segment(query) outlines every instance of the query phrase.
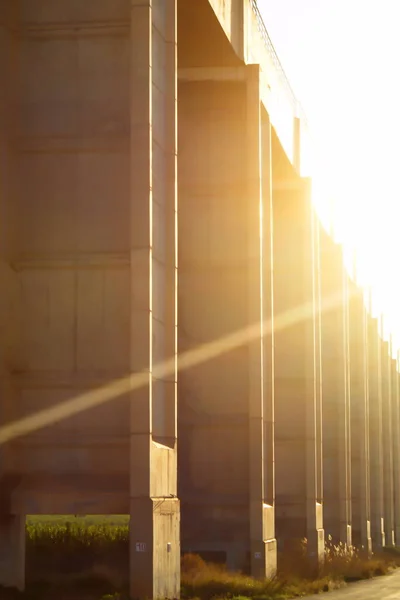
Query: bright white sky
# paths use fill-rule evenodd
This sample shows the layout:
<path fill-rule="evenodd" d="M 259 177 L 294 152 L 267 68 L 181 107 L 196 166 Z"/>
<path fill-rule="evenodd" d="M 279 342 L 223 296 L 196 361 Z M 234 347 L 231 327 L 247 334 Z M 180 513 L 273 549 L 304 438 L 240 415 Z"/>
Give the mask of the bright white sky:
<path fill-rule="evenodd" d="M 400 232 L 400 187 L 398 183 L 400 175 L 400 0 L 258 0 L 258 4 L 278 55 L 295 92 L 306 112 L 320 156 L 324 159 L 323 197 L 335 197 L 336 223 L 338 234 L 347 249 L 355 248 L 358 254 L 359 266 L 364 285 L 372 285 L 377 308 L 385 313 L 397 346 L 400 347 L 400 275 L 397 265 L 398 243 Z"/>

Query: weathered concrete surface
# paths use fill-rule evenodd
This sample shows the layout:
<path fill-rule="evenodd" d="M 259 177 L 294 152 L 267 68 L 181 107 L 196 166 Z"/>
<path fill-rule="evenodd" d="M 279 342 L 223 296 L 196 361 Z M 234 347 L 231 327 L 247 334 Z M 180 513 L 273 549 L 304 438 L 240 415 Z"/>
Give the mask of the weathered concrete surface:
<path fill-rule="evenodd" d="M 316 243 L 316 222 L 310 196 L 310 181 L 298 179 L 294 188 L 274 188 L 273 207 L 274 253 L 275 359 L 275 444 L 276 478 L 276 528 L 278 542 L 282 550 L 304 538 L 308 538 L 308 551 L 315 560 L 321 559 L 324 545 L 324 535 L 322 513 L 321 415 L 320 364 L 320 346 L 316 321 L 319 304 L 318 288 L 315 284 L 318 266 Z"/>
<path fill-rule="evenodd" d="M 182 47 L 179 64 L 181 69 L 186 67 L 235 66 L 242 64 L 260 64 L 260 95 L 263 106 L 268 113 L 273 127 L 290 163 L 303 175 L 309 175 L 310 142 L 307 125 L 303 116 L 299 114 L 299 105 L 287 80 L 261 18 L 256 2 L 252 0 L 195 0 L 178 0 L 179 43 Z M 202 35 L 202 31 L 207 31 L 207 36 Z M 301 156 L 301 161 L 296 160 Z"/>
<path fill-rule="evenodd" d="M 326 534 L 331 536 L 333 543 L 343 543 L 351 546 L 351 461 L 350 406 L 348 371 L 348 338 L 347 315 L 348 309 L 342 249 L 321 226 L 320 233 L 321 299 L 322 306 L 321 319 L 322 358 L 322 409 L 323 431 L 323 472 L 324 526 Z"/>
<path fill-rule="evenodd" d="M 12 361 L 2 355 L 2 384 L 10 390 L 2 404 L 2 423 L 47 409 L 134 372 L 148 371 L 148 384 L 140 390 L 28 434 L 1 451 L 3 537 L 14 548 L 0 572 L 0 582 L 22 584 L 23 556 L 19 526 L 26 513 L 89 513 L 120 512 L 132 515 L 131 542 L 131 595 L 173 597 L 179 595 L 179 503 L 176 497 L 176 372 L 163 382 L 153 376 L 154 365 L 176 354 L 176 0 L 153 4 L 134 0 L 58 1 L 1 2 L 1 88 L 7 91 L 1 109 L 1 169 L 9 174 L 1 184 L 1 202 L 10 235 L 1 257 L 9 263 L 2 273 L 5 305 L 15 295 L 10 341 L 5 337 Z"/>
<path fill-rule="evenodd" d="M 218 358 L 184 373 L 180 387 L 181 413 L 180 485 L 184 501 L 183 518 L 184 549 L 222 554 L 232 567 L 247 568 L 258 576 L 274 573 L 276 561 L 275 510 L 281 543 L 308 537 L 310 555 L 320 559 L 323 550 L 322 391 L 334 383 L 331 369 L 324 383 L 320 328 L 330 319 L 321 315 L 321 272 L 318 228 L 310 197 L 309 181 L 299 179 L 304 152 L 303 121 L 251 0 L 178 0 L 180 87 L 180 177 L 177 181 L 177 3 L 173 0 L 155 2 L 138 0 L 3 0 L 0 4 L 0 213 L 3 229 L 0 238 L 0 366 L 0 424 L 42 411 L 129 374 L 145 371 L 149 379 L 141 389 L 17 439 L 0 447 L 0 582 L 24 586 L 23 522 L 27 513 L 129 513 L 136 526 L 131 528 L 131 590 L 134 596 L 177 597 L 179 588 L 179 502 L 177 498 L 177 183 L 180 191 L 180 351 L 240 330 L 257 329 L 254 338 Z M 368 335 L 364 338 L 362 313 L 351 352 L 352 329 L 344 306 L 344 327 L 340 334 L 338 393 L 337 461 L 325 480 L 338 480 L 338 508 L 326 501 L 342 541 L 349 541 L 349 398 L 353 399 L 353 503 L 358 539 L 369 545 L 369 519 L 376 549 L 384 544 L 383 513 L 390 537 L 400 538 L 399 477 L 391 471 L 399 462 L 398 403 L 394 403 L 393 364 L 382 370 L 384 357 L 373 319 L 368 317 Z M 170 376 L 157 376 L 156 366 L 167 358 L 174 364 Z M 367 503 L 371 474 L 372 512 Z M 356 347 L 368 343 L 367 358 Z"/>
<path fill-rule="evenodd" d="M 273 571 L 276 561 L 272 496 L 269 487 L 273 478 L 273 456 L 271 449 L 272 383 L 271 336 L 262 344 L 260 315 L 264 314 L 264 295 L 271 294 L 270 282 L 262 286 L 263 279 L 271 277 L 267 210 L 265 247 L 260 247 L 262 188 L 262 174 L 260 170 L 261 124 L 258 67 L 246 68 L 244 80 L 218 81 L 215 70 L 211 69 L 208 76 L 201 72 L 202 81 L 196 81 L 196 73 L 179 86 L 179 131 L 180 165 L 179 173 L 180 227 L 179 259 L 180 269 L 179 310 L 179 339 L 181 352 L 237 332 L 249 332 L 250 340 L 210 361 L 181 373 L 179 384 L 180 485 L 178 494 L 182 500 L 182 549 L 226 560 L 231 567 L 249 569 L 257 576 Z M 266 270 L 262 270 L 261 253 L 265 249 Z M 251 340 L 251 332 L 258 323 L 259 333 Z M 265 311 L 271 310 L 271 300 L 265 299 Z M 267 208 L 270 197 L 265 194 Z"/>
<path fill-rule="evenodd" d="M 358 548 L 362 547 L 369 556 L 372 550 L 371 530 L 370 485 L 370 467 L 369 420 L 370 414 L 369 401 L 367 340 L 367 314 L 364 299 L 363 290 L 359 288 L 353 279 L 348 278 L 349 326 L 350 376 L 351 416 L 351 472 L 352 484 L 351 488 L 352 504 L 352 541 Z"/>

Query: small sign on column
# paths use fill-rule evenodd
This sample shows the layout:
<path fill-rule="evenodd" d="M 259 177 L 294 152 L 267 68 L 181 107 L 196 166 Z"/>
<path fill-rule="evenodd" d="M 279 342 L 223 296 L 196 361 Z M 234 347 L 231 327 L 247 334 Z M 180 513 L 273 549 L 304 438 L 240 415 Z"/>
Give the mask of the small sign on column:
<path fill-rule="evenodd" d="M 136 542 L 136 552 L 146 552 L 146 543 L 142 542 Z"/>

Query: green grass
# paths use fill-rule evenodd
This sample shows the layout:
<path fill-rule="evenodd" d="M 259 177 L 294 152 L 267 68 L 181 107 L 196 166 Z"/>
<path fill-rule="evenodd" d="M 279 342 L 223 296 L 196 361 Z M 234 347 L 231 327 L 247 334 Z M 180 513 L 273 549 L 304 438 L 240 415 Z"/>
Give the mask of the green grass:
<path fill-rule="evenodd" d="M 93 591 L 95 600 L 107 593 L 124 592 L 127 588 L 129 563 L 129 517 L 117 515 L 118 516 L 58 517 L 27 517 L 26 558 L 26 569 L 28 589 L 48 588 L 52 590 L 52 598 L 60 598 L 60 590 L 67 591 L 74 597 L 74 591 L 79 589 L 80 595 L 84 591 L 89 595 L 89 590 Z"/>
<path fill-rule="evenodd" d="M 129 515 L 91 515 L 85 516 L 63 515 L 38 515 L 30 516 L 28 515 L 26 519 L 27 525 L 36 525 L 51 524 L 55 526 L 61 525 L 65 525 L 66 523 L 77 524 L 84 526 L 93 525 L 116 526 L 129 526 Z"/>

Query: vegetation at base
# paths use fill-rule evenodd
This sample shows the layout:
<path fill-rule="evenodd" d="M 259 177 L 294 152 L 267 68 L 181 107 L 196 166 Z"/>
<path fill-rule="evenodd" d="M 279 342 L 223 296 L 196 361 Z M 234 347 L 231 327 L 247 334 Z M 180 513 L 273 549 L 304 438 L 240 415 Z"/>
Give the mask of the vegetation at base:
<path fill-rule="evenodd" d="M 61 583 L 65 586 L 78 586 L 88 588 L 92 584 L 104 591 L 123 589 L 127 578 L 129 566 L 129 523 L 126 518 L 111 517 L 107 519 L 93 517 L 87 518 L 74 518 L 41 522 L 30 518 L 27 523 L 26 550 L 26 573 L 28 582 L 35 585 L 45 582 L 54 585 Z"/>
<path fill-rule="evenodd" d="M 292 555 L 280 561 L 281 567 L 277 576 L 272 579 L 260 581 L 239 573 L 232 573 L 220 566 L 205 563 L 199 556 L 187 555 L 182 558 L 182 599 L 215 600 L 225 598 L 233 600 L 283 600 L 325 592 L 342 587 L 348 582 L 365 579 L 386 574 L 400 564 L 400 553 L 396 561 L 387 555 L 365 558 L 354 548 L 349 548 L 342 544 L 334 545 L 329 539 L 326 545 L 324 566 L 316 576 L 307 558 L 306 540 Z"/>
<path fill-rule="evenodd" d="M 129 520 L 124 516 L 110 517 L 30 517 L 27 522 L 27 591 L 22 594 L 9 590 L 0 590 L 0 600 L 128 600 Z M 385 574 L 400 564 L 400 549 L 387 548 L 381 555 L 368 559 L 353 548 L 349 548 L 341 544 L 336 545 L 328 538 L 325 554 L 325 564 L 316 577 L 307 558 L 307 545 L 305 540 L 288 556 L 280 557 L 280 572 L 274 579 L 260 581 L 241 573 L 232 573 L 222 566 L 208 563 L 196 555 L 185 555 L 182 560 L 182 587 L 181 594 L 183 600 L 281 600 L 328 591 L 342 586 L 349 582 Z"/>

